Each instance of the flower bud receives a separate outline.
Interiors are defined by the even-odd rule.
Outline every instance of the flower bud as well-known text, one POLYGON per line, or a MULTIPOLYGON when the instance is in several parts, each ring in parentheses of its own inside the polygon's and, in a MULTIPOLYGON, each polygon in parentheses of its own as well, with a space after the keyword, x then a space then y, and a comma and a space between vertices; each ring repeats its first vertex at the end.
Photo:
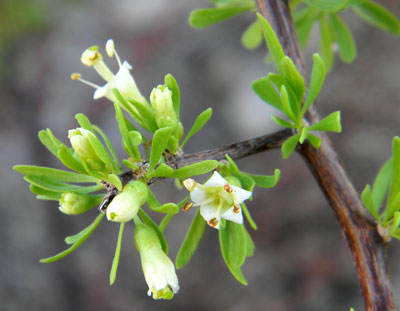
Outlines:
POLYGON ((124 187, 123 191, 116 195, 115 197, 111 202, 107 209, 107 220, 115 222, 127 222, 133 219, 136 215, 141 205, 142 205, 147 201, 148 191, 146 187, 142 182, 138 181, 133 181, 124 187))
POLYGON ((59 210, 64 213, 70 215, 74 215, 81 214, 89 210, 95 206, 99 203, 98 199, 92 196, 71 192, 63 193, 59 201, 60 207, 59 205, 59 210))
POLYGON ((157 88, 153 88, 150 97, 150 101, 155 111, 156 122, 159 128, 171 126, 175 128, 178 122, 176 114, 173 107, 172 93, 167 87, 159 85, 157 88))
POLYGON ((179 290, 178 280, 175 272, 175 268, 173 263, 163 251, 158 237, 155 231, 150 227, 144 224, 137 224, 136 226, 134 238, 135 238, 135 244, 140 254, 142 266, 146 282, 149 288, 148 295, 152 295, 154 299, 171 299, 175 293, 179 290))
POLYGON ((88 137, 90 136, 97 139, 95 135, 91 132, 85 129, 81 128, 69 130, 68 135, 72 146, 76 153, 83 161, 87 163, 90 168, 97 171, 104 169, 104 164, 101 160, 96 154, 92 146, 91 145, 88 137))

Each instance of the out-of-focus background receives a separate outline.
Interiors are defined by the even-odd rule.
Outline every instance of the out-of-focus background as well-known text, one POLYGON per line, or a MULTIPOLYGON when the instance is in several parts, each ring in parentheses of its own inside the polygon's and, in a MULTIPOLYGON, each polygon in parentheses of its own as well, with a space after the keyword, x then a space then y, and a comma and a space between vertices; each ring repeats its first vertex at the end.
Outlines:
MULTIPOLYGON (((242 171, 271 174, 276 167, 282 169, 282 177, 276 188, 269 190, 256 189, 253 201, 248 205, 260 229, 250 232, 256 243, 256 253, 246 261, 244 272, 249 284, 246 288, 234 280, 225 266, 220 254, 216 230, 208 228, 197 252, 189 264, 178 272, 181 291, 170 301, 154 301, 146 295, 147 288, 133 241, 133 226, 128 226, 125 232, 117 280, 113 287, 107 284, 119 226, 105 221, 76 252, 56 263, 40 264, 38 260, 65 249, 64 237, 78 232, 92 221, 97 212, 93 210, 81 216, 69 216, 59 213, 56 202, 37 201, 20 175, 10 169, 14 164, 30 164, 62 167, 38 141, 37 132, 44 128, 51 128, 56 136, 67 143, 67 130, 78 126, 73 116, 80 111, 103 128, 122 152, 112 106, 107 100, 94 101, 89 87, 70 79, 70 73, 78 71, 89 81, 102 83, 94 72, 80 63, 80 53, 90 45, 103 46, 107 38, 113 38, 120 56, 134 65, 133 73, 142 93, 147 96, 153 87, 162 83, 165 74, 172 73, 178 81, 182 96, 181 108, 185 129, 189 128, 197 115, 209 106, 215 111, 209 124, 186 145, 185 152, 194 152, 272 132, 277 129, 270 119, 271 110, 251 90, 251 82, 274 69, 264 63, 265 47, 249 53, 240 46, 240 35, 254 17, 249 13, 203 30, 191 29, 187 22, 190 10, 208 5, 206 1, 58 0, 2 0, 0 4, 0 129, 1 162, 0 215, 0 298, 2 310, 263 310, 284 311, 288 310, 325 311, 348 310, 350 306, 362 311, 363 304, 351 257, 333 214, 302 159, 295 154, 283 162, 278 151, 264 153, 239 161, 242 171)), ((400 134, 400 38, 371 27, 350 12, 343 15, 356 39, 358 55, 353 64, 343 64, 339 60, 327 78, 318 102, 321 116, 337 110, 342 110, 343 133, 330 135, 358 191, 373 180, 379 168, 391 153, 391 138, 400 134)), ((194 211, 177 215, 166 230, 171 258, 175 256, 194 211)), ((394 241, 387 250, 395 294, 400 290, 400 242, 394 241)), ((169 182, 155 185, 163 202, 180 200, 187 194, 172 191, 173 186, 169 182)), ((306 63, 310 66, 312 53, 318 50, 318 31, 314 29, 312 39, 305 53, 306 63)), ((380 1, 400 18, 400 3, 395 0, 380 1)))

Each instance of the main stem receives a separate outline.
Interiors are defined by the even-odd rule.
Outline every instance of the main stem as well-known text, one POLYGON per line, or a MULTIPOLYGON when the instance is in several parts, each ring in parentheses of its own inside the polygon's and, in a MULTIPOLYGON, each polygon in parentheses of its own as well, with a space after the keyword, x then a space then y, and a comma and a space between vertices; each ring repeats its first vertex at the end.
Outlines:
MULTIPOLYGON (((375 224, 363 206, 358 195, 340 162, 336 153, 327 135, 322 133, 322 143, 319 149, 314 148, 306 141, 298 150, 308 165, 323 192, 330 204, 335 214, 353 257, 356 271, 364 299, 366 310, 373 311, 394 310, 392 299, 391 287, 385 257, 385 244, 377 232, 375 224)), ((300 72, 306 77, 304 63, 300 51, 287 0, 256 0, 259 11, 270 23, 278 35, 286 54, 293 60, 300 72)), ((318 120, 318 115, 314 107, 306 114, 307 122, 313 123, 318 120)))

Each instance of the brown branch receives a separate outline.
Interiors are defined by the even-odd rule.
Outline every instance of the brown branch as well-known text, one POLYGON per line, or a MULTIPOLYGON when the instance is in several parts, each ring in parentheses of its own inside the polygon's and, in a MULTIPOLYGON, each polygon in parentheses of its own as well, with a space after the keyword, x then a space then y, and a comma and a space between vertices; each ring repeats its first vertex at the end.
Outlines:
MULTIPOLYGON (((385 243, 379 235, 374 222, 360 201, 359 197, 345 171, 341 165, 337 155, 327 135, 322 133, 322 143, 320 149, 314 149, 307 141, 298 150, 308 165, 324 194, 332 207, 351 252, 364 299, 366 310, 370 311, 394 310, 392 299, 391 287, 385 259, 385 243)), ((287 1, 277 0, 256 0, 260 13, 269 20, 279 37, 286 54, 290 56, 304 76, 305 70, 304 63, 298 45, 293 23, 287 1)), ((314 123, 318 118, 317 111, 313 107, 306 115, 307 121, 314 123)))

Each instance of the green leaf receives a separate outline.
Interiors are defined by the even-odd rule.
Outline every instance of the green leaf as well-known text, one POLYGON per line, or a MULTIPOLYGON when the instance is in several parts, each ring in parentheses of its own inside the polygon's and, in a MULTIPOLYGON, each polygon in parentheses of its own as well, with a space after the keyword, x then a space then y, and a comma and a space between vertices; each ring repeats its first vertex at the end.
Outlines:
POLYGON ((241 172, 239 174, 235 175, 239 180, 242 188, 248 191, 253 191, 253 190, 255 186, 255 182, 247 173, 241 172))
POLYGON ((253 230, 257 230, 258 228, 255 222, 252 218, 250 213, 247 207, 243 202, 241 205, 243 213, 245 216, 249 224, 253 230))
POLYGON ((125 159, 121 161, 123 162, 123 164, 130 169, 134 171, 137 171, 139 168, 140 167, 136 165, 129 160, 125 159))
POLYGON ((320 92, 322 86, 324 82, 325 76, 326 71, 324 62, 318 54, 313 54, 313 65, 310 84, 309 85, 308 93, 301 111, 300 115, 303 116, 310 106, 315 100, 320 92))
POLYGON ((30 176, 43 177, 47 177, 54 181, 73 182, 95 182, 98 180, 92 176, 81 174, 75 173, 47 167, 36 166, 30 165, 16 165, 12 168, 16 171, 24 175, 30 176))
POLYGON ((168 245, 166 240, 163 234, 160 230, 157 224, 150 218, 145 211, 141 208, 142 209, 139 209, 138 213, 143 222, 148 225, 154 229, 160 241, 162 249, 166 255, 167 253, 168 255, 168 245))
POLYGON ((317 123, 312 125, 313 126, 308 127, 309 130, 314 131, 329 131, 336 132, 340 133, 342 129, 341 128, 341 122, 340 111, 337 111, 330 114, 326 117, 317 123))
POLYGON ((149 168, 148 172, 151 172, 159 162, 162 155, 164 153, 168 143, 168 141, 173 129, 172 127, 165 127, 157 130, 154 134, 153 138, 149 164, 149 168))
POLYGON ((340 9, 346 4, 347 0, 304 0, 304 2, 318 9, 328 11, 336 11, 340 9))
POLYGON ((339 55, 343 62, 352 62, 356 56, 356 48, 355 43, 351 34, 349 30, 345 24, 341 20, 337 14, 332 13, 330 16, 330 26, 336 38, 339 50, 339 55))
POLYGON ((39 139, 44 146, 56 157, 58 157, 58 145, 56 145, 50 137, 47 131, 45 130, 41 130, 38 134, 39 139))
POLYGON ((82 164, 81 160, 74 157, 65 145, 61 145, 59 148, 58 153, 58 157, 63 164, 70 169, 86 175, 88 173, 82 164))
POLYGON ((281 104, 284 112, 287 116, 290 119, 295 123, 297 123, 298 120, 294 114, 293 109, 292 111, 292 106, 290 102, 288 92, 286 87, 284 86, 286 85, 282 85, 281 90, 281 104))
POLYGON ((273 115, 271 115, 271 118, 277 125, 288 128, 296 128, 296 126, 292 123, 284 120, 280 118, 273 115))
POLYGON ((238 166, 236 164, 231 158, 228 154, 225 154, 225 156, 229 164, 229 168, 231 173, 235 175, 240 173, 238 166))
POLYGON ((299 140, 300 145, 301 143, 302 145, 307 136, 308 130, 306 127, 302 127, 304 128, 301 128, 299 140))
POLYGON ((168 203, 161 205, 149 187, 148 188, 148 195, 147 204, 151 210, 162 213, 173 214, 175 214, 179 212, 179 207, 174 203, 168 203))
POLYGON ((122 191, 122 187, 123 188, 121 180, 117 175, 113 174, 109 174, 107 180, 110 183, 116 187, 118 191, 122 191))
POLYGON ((115 166, 115 164, 110 156, 102 143, 98 138, 97 136, 93 135, 88 135, 87 138, 88 139, 91 146, 96 154, 100 159, 100 160, 108 166, 108 168, 112 170, 112 172, 117 174, 119 173, 119 169, 115 166))
POLYGON ((252 85, 252 87, 254 91, 263 101, 279 110, 283 111, 283 108, 282 108, 280 96, 271 81, 268 77, 264 77, 262 78, 254 81, 252 85))
MULTIPOLYGON (((139 152, 136 147, 132 143, 132 141, 129 136, 129 132, 126 125, 125 119, 122 112, 120 105, 118 103, 114 103, 115 113, 115 115, 122 138, 123 144, 125 150, 130 156, 136 160, 140 160, 138 158, 138 154, 139 152)), ((139 157, 140 159, 140 155, 139 153, 139 157)))
POLYGON ((200 209, 198 209, 194 218, 187 232, 184 240, 178 252, 175 260, 175 264, 177 269, 181 269, 183 267, 189 262, 197 248, 203 236, 206 225, 206 222, 200 214, 200 209))
POLYGON ((368 23, 383 30, 391 32, 398 35, 400 34, 400 23, 398 19, 392 13, 382 6, 377 3, 367 0, 360 4, 352 7, 354 11, 368 23))
POLYGON ((281 61, 281 65, 282 71, 283 76, 295 93, 298 102, 302 102, 305 90, 305 84, 304 80, 302 76, 297 69, 295 64, 293 62, 289 57, 285 56, 281 61))
POLYGON ((333 65, 334 61, 333 45, 333 41, 331 33, 329 29, 328 22, 327 24, 326 20, 324 15, 320 20, 320 48, 321 56, 324 61, 326 66, 326 70, 329 72, 333 65))
POLYGON ((400 138, 396 136, 396 137, 393 138, 392 143, 392 147, 393 169, 393 175, 389 196, 387 206, 389 206, 397 194, 400 193, 400 138))
POLYGON ((400 192, 399 192, 394 195, 392 200, 389 201, 382 215, 384 223, 386 223, 390 218, 394 216, 395 212, 398 212, 400 209, 400 192))
POLYGON ((96 185, 85 187, 63 183, 54 180, 47 177, 25 176, 24 180, 38 187, 49 190, 55 192, 67 192, 71 191, 79 193, 89 193, 103 189, 105 189, 100 185, 96 185))
POLYGON ((253 256, 255 248, 254 242, 253 241, 250 235, 246 229, 246 256, 249 257, 253 256))
POLYGON ((287 159, 295 149, 298 143, 299 135, 301 134, 296 134, 287 139, 282 145, 281 149, 282 151, 282 157, 285 159, 287 159))
POLYGON ((56 192, 41 188, 31 184, 30 187, 31 192, 37 195, 37 196, 50 198, 53 200, 58 200, 61 198, 61 194, 60 192, 56 192))
POLYGON ((110 273, 110 285, 111 285, 115 282, 116 276, 117 271, 120 257, 122 240, 123 232, 125 223, 121 223, 120 226, 117 243, 115 254, 113 259, 112 266, 110 273))
POLYGON ((174 171, 171 167, 164 163, 162 163, 154 169, 151 173, 146 175, 146 178, 165 177, 169 177, 174 171))
POLYGON ((320 147, 321 143, 321 138, 318 137, 310 133, 307 133, 307 138, 313 147, 317 149, 320 147))
POLYGON ((106 145, 108 150, 112 156, 112 159, 114 163, 115 167, 121 168, 121 165, 117 156, 114 148, 110 140, 107 136, 98 126, 94 125, 92 125, 92 126, 96 133, 98 133, 102 138, 106 145))
POLYGON ((379 217, 378 210, 379 206, 375 206, 370 186, 368 185, 367 185, 361 194, 361 199, 368 211, 373 215, 375 219, 380 220, 380 215, 379 217))
POLYGON ((243 263, 246 256, 247 251, 246 244, 246 237, 243 225, 238 225, 238 224, 227 221, 225 226, 221 226, 219 230, 219 239, 221 251, 224 261, 234 277, 242 284, 247 285, 247 282, 241 272, 240 267, 243 263), (240 226, 241 228, 236 227, 240 226))
POLYGON ((75 115, 75 119, 77 120, 81 127, 92 132, 94 134, 95 134, 94 129, 92 127, 91 123, 87 117, 83 114, 81 113, 79 113, 75 115))
POLYGON ((309 37, 317 14, 318 14, 318 10, 315 10, 317 9, 311 7, 307 7, 303 13, 304 15, 297 19, 295 24, 296 26, 296 30, 300 45, 303 49, 306 45, 309 37))
POLYGON ((212 160, 206 160, 204 161, 198 162, 178 169, 173 172, 169 177, 172 178, 185 179, 191 177, 195 175, 202 175, 207 173, 213 170, 218 167, 218 161, 212 160))
POLYGON ((106 215, 100 213, 93 222, 92 224, 91 224, 76 235, 68 237, 65 239, 68 245, 74 243, 71 247, 64 251, 54 256, 43 259, 40 260, 41 263, 50 263, 58 260, 66 256, 71 253, 75 250, 90 236, 100 223, 103 218, 106 215))
POLYGON ((275 187, 280 178, 281 173, 279 169, 275 169, 274 173, 275 174, 271 176, 265 175, 257 175, 246 173, 249 176, 255 181, 255 183, 258 187, 265 188, 270 188, 275 187))
POLYGON ((181 144, 181 149, 185 145, 189 138, 190 138, 196 133, 205 125, 212 115, 212 109, 210 108, 208 108, 200 114, 199 115, 196 119, 192 127, 189 131, 185 138, 181 144))
POLYGON ((285 56, 283 49, 276 35, 268 21, 264 18, 261 14, 257 13, 261 28, 263 32, 264 38, 276 67, 277 67, 277 72, 282 75, 282 71, 280 66, 282 58, 285 56))
POLYGON ((192 27, 197 28, 204 28, 232 17, 247 11, 255 6, 252 4, 250 5, 246 5, 242 6, 240 5, 225 7, 212 8, 208 8, 200 9, 192 11, 189 17, 189 23, 192 27))
POLYGON ((175 79, 171 74, 167 74, 165 77, 165 86, 167 86, 172 92, 172 97, 173 107, 178 120, 179 120, 180 114, 180 92, 179 87, 175 79))
POLYGON ((372 189, 372 194, 375 206, 379 209, 381 206, 385 197, 388 192, 393 175, 393 161, 391 157, 390 159, 386 161, 386 162, 380 170, 374 181, 372 189))
POLYGON ((262 31, 260 26, 258 20, 256 20, 251 24, 250 24, 242 35, 241 38, 241 42, 244 47, 250 50, 252 50, 256 48, 261 44, 263 36, 262 35, 262 31))

